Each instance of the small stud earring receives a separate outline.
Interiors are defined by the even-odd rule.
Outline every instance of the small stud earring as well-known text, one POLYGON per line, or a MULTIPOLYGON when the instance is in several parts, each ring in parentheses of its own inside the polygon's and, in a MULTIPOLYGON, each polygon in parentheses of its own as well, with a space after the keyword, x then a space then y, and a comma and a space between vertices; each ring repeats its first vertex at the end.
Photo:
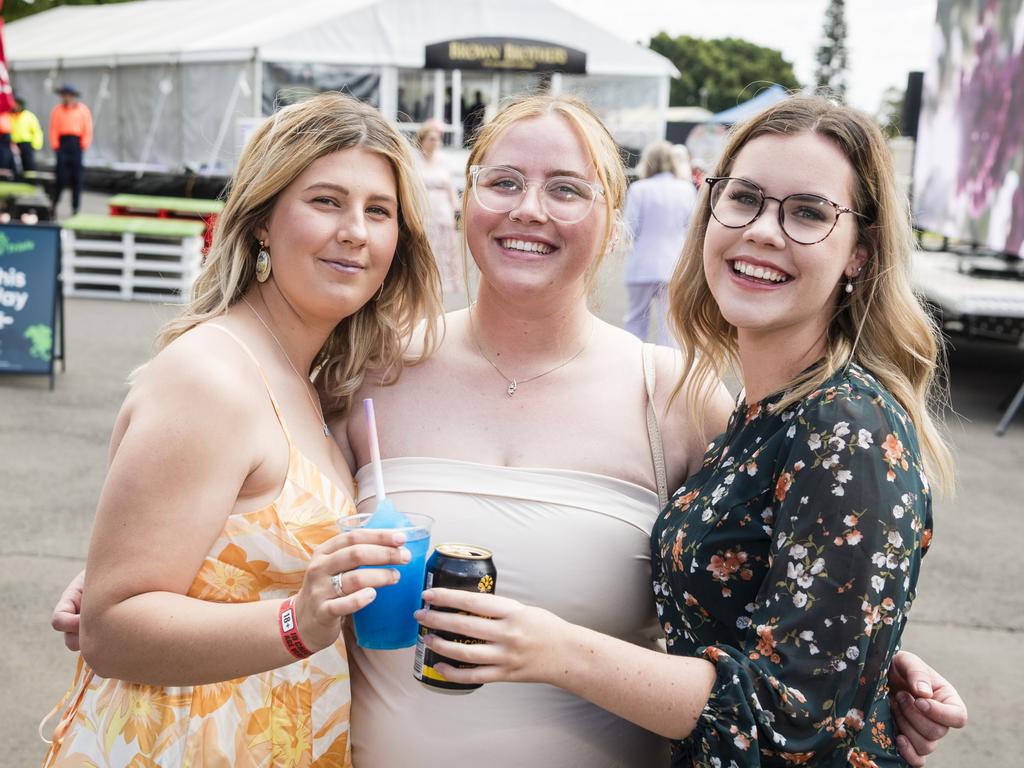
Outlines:
POLYGON ((260 249, 256 257, 255 266, 256 276, 257 282, 264 283, 268 279, 271 273, 271 256, 263 240, 259 240, 260 249))

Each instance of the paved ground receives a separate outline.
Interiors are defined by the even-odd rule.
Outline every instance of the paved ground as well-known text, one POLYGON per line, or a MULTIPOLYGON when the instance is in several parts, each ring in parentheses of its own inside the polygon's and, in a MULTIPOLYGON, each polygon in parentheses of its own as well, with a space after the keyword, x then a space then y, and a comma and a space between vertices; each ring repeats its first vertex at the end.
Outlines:
MULTIPOLYGON (((74 657, 48 627, 50 608, 67 580, 83 566, 95 501, 102 483, 109 433, 131 369, 147 357, 155 331, 175 310, 157 304, 67 300, 67 372, 59 375, 54 393, 40 379, 0 378, 0 488, 6 501, 0 512, 0 615, 7 616, 6 651, 0 654, 0 673, 5 693, 0 699, 1 766, 36 766, 45 750, 36 733, 37 723, 62 694, 73 673, 74 657)), ((1020 766, 1018 716, 1024 708, 1024 561, 1017 552, 1024 543, 1024 413, 1003 438, 994 437, 998 402, 1010 394, 1024 371, 1024 353, 984 344, 964 344, 951 354, 954 415, 948 422, 959 466, 960 486, 957 498, 937 504, 935 541, 926 563, 904 647, 919 652, 954 681, 968 702, 973 720, 966 730, 948 737, 941 753, 928 762, 937 768, 1020 766)), ((600 314, 612 322, 621 319, 625 296, 617 284, 621 265, 610 262, 603 271, 598 296, 600 314)), ((90 199, 85 210, 102 210, 102 200, 90 199)))

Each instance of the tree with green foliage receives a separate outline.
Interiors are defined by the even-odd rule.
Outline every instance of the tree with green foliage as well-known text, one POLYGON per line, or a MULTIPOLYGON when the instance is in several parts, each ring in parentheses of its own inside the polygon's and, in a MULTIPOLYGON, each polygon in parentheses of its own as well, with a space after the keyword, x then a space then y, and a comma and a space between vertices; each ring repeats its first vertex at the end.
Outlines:
POLYGON ((760 46, 739 38, 704 39, 687 36, 670 37, 666 32, 660 32, 650 40, 649 48, 671 60, 680 72, 680 76, 671 81, 670 102, 671 106, 703 106, 715 112, 729 108, 752 97, 769 84, 776 83, 788 89, 797 89, 801 87, 793 72, 793 65, 784 59, 780 51, 760 46))
POLYGON ((846 46, 847 26, 845 16, 845 0, 831 0, 826 11, 823 33, 823 41, 816 51, 817 68, 815 74, 815 80, 817 88, 827 90, 831 96, 841 102, 845 102, 847 87, 848 55, 846 46))
POLYGON ((128 0, 6 0, 3 4, 2 16, 6 23, 63 5, 82 5, 105 4, 130 1, 128 0))
POLYGON ((885 92, 876 118, 888 137, 900 136, 903 128, 903 115, 906 91, 890 85, 885 92))

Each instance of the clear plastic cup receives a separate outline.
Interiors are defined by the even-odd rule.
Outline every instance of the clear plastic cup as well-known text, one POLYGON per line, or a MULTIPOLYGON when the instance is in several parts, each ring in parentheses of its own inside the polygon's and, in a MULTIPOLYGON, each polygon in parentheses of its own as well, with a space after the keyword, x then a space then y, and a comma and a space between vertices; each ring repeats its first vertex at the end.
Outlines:
POLYGON ((341 528, 345 532, 361 528, 380 528, 404 532, 406 539, 404 546, 411 552, 411 560, 404 565, 390 566, 362 566, 396 568, 401 577, 396 584, 377 588, 375 600, 352 616, 357 643, 365 649, 380 650, 393 650, 414 646, 418 636, 418 624, 413 615, 420 607, 433 517, 414 513, 399 513, 400 522, 390 515, 384 525, 376 525, 372 520, 374 514, 364 513, 341 519, 341 528))

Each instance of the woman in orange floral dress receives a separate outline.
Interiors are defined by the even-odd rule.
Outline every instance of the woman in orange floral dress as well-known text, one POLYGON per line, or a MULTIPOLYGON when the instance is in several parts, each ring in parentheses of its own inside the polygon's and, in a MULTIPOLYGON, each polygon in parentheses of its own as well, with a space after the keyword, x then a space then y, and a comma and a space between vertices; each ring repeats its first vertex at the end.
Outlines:
POLYGON ((438 274, 426 240, 421 195, 407 143, 374 109, 339 94, 325 94, 282 110, 259 126, 240 162, 209 256, 185 310, 160 332, 157 355, 137 373, 114 427, 109 470, 100 499, 89 555, 81 624, 82 661, 46 759, 46 766, 349 766, 349 673, 341 632, 341 618, 371 602, 376 588, 393 583, 398 573, 391 568, 356 569, 358 565, 403 563, 409 557, 397 532, 373 531, 339 534, 338 520, 353 512, 351 474, 326 426, 318 395, 346 410, 368 364, 401 369, 405 338, 422 319, 440 313, 438 274))

